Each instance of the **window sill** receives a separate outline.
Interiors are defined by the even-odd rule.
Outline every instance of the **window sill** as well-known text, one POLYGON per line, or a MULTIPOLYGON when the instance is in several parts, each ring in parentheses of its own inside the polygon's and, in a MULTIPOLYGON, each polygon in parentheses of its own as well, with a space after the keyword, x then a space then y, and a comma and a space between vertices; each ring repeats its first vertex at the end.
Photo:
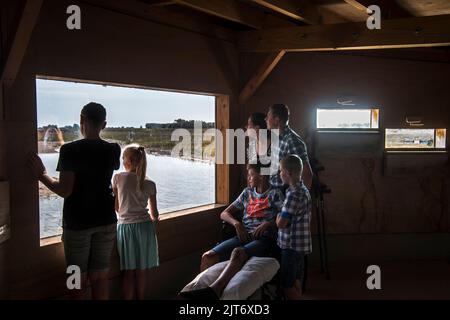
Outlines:
POLYGON ((350 129, 346 130, 340 129, 317 129, 316 132, 319 133, 337 133, 356 134, 379 134, 381 130, 377 129, 359 129, 361 130, 355 129, 350 129))
POLYGON ((196 213, 198 213, 211 210, 218 208, 224 208, 228 205, 215 203, 215 204, 204 205, 200 206, 171 212, 169 213, 161 214, 160 216, 160 220, 163 221, 172 219, 191 214, 196 213))
POLYGON ((40 247, 42 247, 56 244, 61 243, 61 235, 55 235, 57 236, 53 236, 40 239, 40 247))
POLYGON ((446 154, 449 152, 446 150, 385 150, 385 153, 388 154, 446 154))
MULTIPOLYGON (((224 208, 228 206, 224 204, 219 204, 218 203, 214 204, 204 205, 200 206, 181 210, 174 211, 160 215, 160 221, 164 221, 173 219, 192 214, 199 213, 219 208, 224 208)), ((40 247, 48 246, 57 244, 61 242, 61 235, 56 235, 58 236, 53 236, 40 239, 40 247)))

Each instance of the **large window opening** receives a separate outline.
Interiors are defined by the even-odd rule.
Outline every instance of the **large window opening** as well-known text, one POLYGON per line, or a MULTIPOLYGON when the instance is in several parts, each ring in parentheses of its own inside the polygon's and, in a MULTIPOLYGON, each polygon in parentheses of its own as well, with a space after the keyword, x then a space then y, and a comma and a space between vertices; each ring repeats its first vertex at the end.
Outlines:
MULTIPOLYGON (((199 137, 194 136, 194 121, 201 121, 203 133, 210 128, 215 128, 216 106, 216 96, 99 84, 61 80, 38 77, 36 80, 38 152, 47 168, 48 173, 57 178, 59 174, 56 169, 59 156, 58 152, 61 145, 82 138, 79 126, 79 117, 82 106, 92 101, 103 104, 107 110, 107 127, 102 133, 102 139, 119 143, 123 148, 130 143, 138 143, 146 148, 148 166, 146 175, 156 183, 158 206, 160 214, 216 203, 216 167, 214 162, 215 148, 214 138, 203 141, 201 159, 195 157, 197 153, 193 152, 194 158, 186 159, 171 156, 171 150, 179 141, 170 141, 173 130, 181 128, 188 130, 191 134, 192 145, 199 137)), ((61 235, 63 199, 50 192, 44 185, 39 184, 40 225, 40 239, 61 235)), ((118 172, 123 170, 123 163, 118 172)))

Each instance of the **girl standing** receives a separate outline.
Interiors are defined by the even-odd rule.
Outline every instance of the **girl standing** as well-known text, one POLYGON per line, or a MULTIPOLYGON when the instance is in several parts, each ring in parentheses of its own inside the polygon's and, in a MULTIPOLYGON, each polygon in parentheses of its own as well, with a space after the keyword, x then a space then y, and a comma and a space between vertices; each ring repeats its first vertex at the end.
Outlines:
POLYGON ((123 278, 123 289, 124 299, 128 300, 133 299, 135 291, 138 299, 144 299, 146 284, 146 270, 159 265, 157 240, 155 230, 155 222, 159 220, 156 198, 156 184, 146 177, 147 162, 145 149, 137 145, 130 145, 123 151, 123 161, 125 172, 116 174, 113 178, 113 186, 116 197, 116 210, 118 215, 117 242, 121 269, 124 273, 123 278))

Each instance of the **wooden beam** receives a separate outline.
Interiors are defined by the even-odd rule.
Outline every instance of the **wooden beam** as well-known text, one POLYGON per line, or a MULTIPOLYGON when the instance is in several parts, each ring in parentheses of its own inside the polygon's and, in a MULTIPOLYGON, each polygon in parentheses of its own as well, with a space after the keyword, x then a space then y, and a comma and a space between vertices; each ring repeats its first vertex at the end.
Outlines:
POLYGON ((0 96, 1 112, 1 119, 2 121, 6 119, 6 106, 8 98, 8 92, 14 83, 19 70, 35 25, 43 2, 43 0, 27 0, 24 7, 15 35, 4 66, 3 67, 1 77, 1 92, 0 96))
POLYGON ((241 32, 238 37, 238 46, 241 51, 250 52, 277 52, 281 50, 292 51, 321 51, 400 48, 429 47, 446 46, 450 45, 450 15, 442 15, 438 16, 406 18, 391 20, 384 20, 380 30, 369 30, 365 22, 359 23, 346 23, 330 25, 295 27, 256 31, 241 32))
POLYGON ((248 100, 252 96, 267 77, 279 62, 284 55, 286 51, 282 50, 275 53, 269 54, 264 62, 242 90, 239 97, 239 101, 240 105, 244 105, 248 100))
POLYGON ((363 21, 357 16, 361 16, 360 12, 353 13, 349 16, 348 11, 342 12, 342 10, 337 10, 336 6, 337 7, 347 4, 343 3, 338 3, 340 4, 327 5, 323 5, 318 8, 321 18, 321 24, 332 24, 352 22, 356 22, 363 21))
POLYGON ((19 70, 35 25, 38 17, 43 0, 27 0, 16 32, 3 70, 1 78, 2 84, 8 87, 12 86, 19 70))
POLYGON ((386 19, 391 19, 405 17, 410 17, 412 16, 410 12, 401 6, 394 0, 343 0, 347 3, 356 9, 367 15, 367 8, 371 5, 378 5, 381 10, 381 16, 386 19))
POLYGON ((264 20, 265 14, 255 9, 250 6, 235 0, 175 0, 176 3, 211 15, 245 25, 252 28, 261 29, 264 20))
POLYGON ((317 6, 313 4, 307 0, 303 1, 291 0, 249 0, 261 6, 269 9, 276 12, 293 19, 309 24, 319 24, 321 20, 318 10, 317 6))
MULTIPOLYGON (((316 24, 320 23, 320 16, 316 7, 311 5, 308 1, 304 1, 302 6, 298 4, 300 3, 289 0, 250 0, 260 5, 299 21, 311 24, 316 24)), ((241 91, 239 97, 239 104, 243 105, 250 99, 276 66, 285 54, 285 50, 281 50, 268 55, 262 65, 258 68, 256 72, 250 79, 241 91)))
POLYGON ((0 87, 0 105, 1 107, 0 114, 0 179, 6 180, 8 176, 6 161, 7 144, 6 131, 7 108, 8 96, 9 91, 13 84, 18 73, 29 42, 30 38, 38 17, 43 0, 27 0, 13 40, 5 64, 2 69, 0 87))
MULTIPOLYGON (((307 0, 300 2, 289 0, 250 0, 260 5, 267 8, 294 19, 310 24, 319 24, 321 20, 317 7, 313 5, 307 0)), ((242 106, 250 99, 280 61, 286 52, 284 49, 279 51, 275 52, 268 55, 263 63, 257 70, 255 74, 250 79, 241 91, 239 97, 239 104, 242 106)))
POLYGON ((344 1, 358 10, 363 12, 367 13, 367 6, 361 3, 361 1, 353 0, 344 0, 344 1))
POLYGON ((413 15, 420 16, 425 16, 445 14, 450 14, 450 1, 446 0, 431 0, 427 1, 409 0, 397 0, 396 3, 407 11, 413 15))
POLYGON ((189 32, 193 32, 207 37, 221 40, 232 43, 236 43, 235 35, 233 31, 227 28, 201 21, 184 12, 179 12, 179 10, 170 10, 170 7, 166 6, 152 6, 143 2, 135 0, 129 0, 125 1, 121 0, 79 0, 79 2, 105 10, 133 17, 159 24, 183 30, 189 32))
MULTIPOLYGON (((381 10, 381 16, 385 19, 393 19, 410 17, 414 17, 414 15, 408 10, 404 7, 400 5, 397 1, 387 0, 378 0, 377 4, 380 6, 381 10)), ((367 1, 371 1, 369 0, 364 0, 367 1)))

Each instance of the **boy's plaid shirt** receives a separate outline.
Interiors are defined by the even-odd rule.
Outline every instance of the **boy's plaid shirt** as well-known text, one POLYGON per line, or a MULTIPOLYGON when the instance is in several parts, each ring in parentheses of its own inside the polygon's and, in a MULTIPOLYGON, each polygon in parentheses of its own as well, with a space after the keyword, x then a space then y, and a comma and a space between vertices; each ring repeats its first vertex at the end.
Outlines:
POLYGON ((286 197, 280 215, 281 217, 289 220, 287 227, 279 230, 277 244, 282 249, 291 249, 304 254, 309 254, 312 250, 312 245, 310 229, 311 211, 312 207, 311 198, 308 190, 304 185, 302 181, 297 184, 290 187, 287 191, 286 197))
POLYGON ((274 145, 272 151, 274 155, 278 155, 278 161, 273 161, 271 164, 271 172, 278 172, 270 177, 270 181, 271 185, 275 187, 280 187, 284 185, 280 177, 279 163, 282 159, 288 155, 293 154, 298 155, 302 159, 303 163, 309 162, 306 145, 300 136, 295 132, 287 125, 282 134, 280 134, 278 148, 274 145))

